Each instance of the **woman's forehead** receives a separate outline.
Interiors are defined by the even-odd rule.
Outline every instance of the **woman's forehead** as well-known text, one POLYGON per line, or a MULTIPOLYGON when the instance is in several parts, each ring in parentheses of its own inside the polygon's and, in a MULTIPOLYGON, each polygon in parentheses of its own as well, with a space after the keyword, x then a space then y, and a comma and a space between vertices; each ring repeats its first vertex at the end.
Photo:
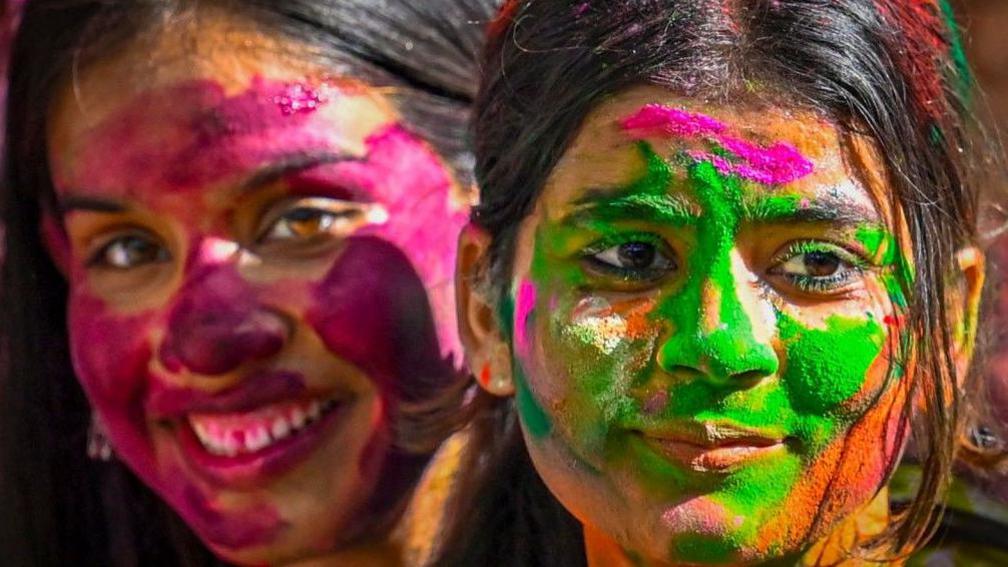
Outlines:
MULTIPOLYGON (((641 154, 642 144, 673 166, 673 173, 685 177, 688 161, 711 161, 724 173, 731 173, 742 179, 750 193, 775 193, 815 199, 842 199, 865 208, 886 210, 885 176, 871 140, 850 136, 824 117, 810 110, 773 105, 758 99, 729 102, 711 102, 679 97, 660 87, 644 86, 625 91, 600 105, 587 117, 577 137, 548 180, 540 203, 557 214, 579 200, 588 192, 629 186, 646 174, 647 164, 641 154)), ((683 184, 672 183, 669 191, 686 190, 683 184)))
POLYGON ((396 113, 386 97, 361 82, 269 48, 271 40, 260 35, 249 36, 247 27, 219 17, 208 17, 199 24, 205 33, 197 40, 186 36, 187 31, 160 40, 147 37, 116 55, 86 68, 75 83, 65 85, 51 110, 49 121, 49 154, 56 188, 110 193, 110 198, 129 189, 169 189, 158 184, 174 169, 194 170, 201 164, 225 177, 229 169, 260 165, 248 162, 268 147, 272 157, 305 153, 328 153, 364 154, 366 138, 384 125, 397 121, 396 113), (194 41, 190 54, 177 51, 194 41))

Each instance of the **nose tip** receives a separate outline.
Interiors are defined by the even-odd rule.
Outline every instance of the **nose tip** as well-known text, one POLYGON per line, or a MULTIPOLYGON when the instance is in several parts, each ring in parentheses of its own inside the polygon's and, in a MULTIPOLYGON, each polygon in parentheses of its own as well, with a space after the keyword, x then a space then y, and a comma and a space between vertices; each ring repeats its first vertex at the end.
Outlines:
POLYGON ((260 304, 249 285, 228 267, 206 273, 192 279, 181 291, 167 321, 167 332, 159 352, 159 358, 167 370, 177 372, 186 369, 197 374, 218 375, 233 371, 244 363, 269 357, 278 353, 287 341, 291 330, 287 320, 280 314, 260 304))
POLYGON ((768 377, 775 375, 779 369, 778 357, 769 345, 755 340, 741 333, 737 334, 728 329, 720 329, 714 333, 678 334, 672 336, 658 352, 658 366, 670 374, 687 379, 702 378, 716 383, 742 388, 751 387, 768 377))
POLYGON ((239 321, 234 317, 221 316, 201 318, 196 321, 180 321, 171 326, 173 330, 161 348, 161 360, 167 369, 177 371, 183 367, 197 374, 210 375, 220 375, 230 372, 246 362, 267 358, 279 352, 286 341, 287 325, 279 316, 267 311, 258 311, 248 314, 239 321))

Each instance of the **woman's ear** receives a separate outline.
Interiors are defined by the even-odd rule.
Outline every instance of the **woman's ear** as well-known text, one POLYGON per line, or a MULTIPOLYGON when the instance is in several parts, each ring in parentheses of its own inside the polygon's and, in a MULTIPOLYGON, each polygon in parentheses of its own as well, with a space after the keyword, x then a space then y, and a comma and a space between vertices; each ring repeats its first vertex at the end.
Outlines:
POLYGON ((460 337, 464 347, 468 366, 474 373, 480 386, 491 394, 504 397, 513 395, 515 391, 512 369, 510 346, 504 337, 502 325, 511 323, 499 320, 496 298, 490 282, 489 252, 492 239, 484 229, 470 223, 460 232, 455 287, 460 337))
POLYGON ((961 387, 968 371, 974 350, 979 318, 979 313, 985 279, 985 255, 979 248, 972 246, 959 250, 956 255, 959 270, 957 284, 953 290, 953 324, 955 344, 955 362, 958 382, 961 387))

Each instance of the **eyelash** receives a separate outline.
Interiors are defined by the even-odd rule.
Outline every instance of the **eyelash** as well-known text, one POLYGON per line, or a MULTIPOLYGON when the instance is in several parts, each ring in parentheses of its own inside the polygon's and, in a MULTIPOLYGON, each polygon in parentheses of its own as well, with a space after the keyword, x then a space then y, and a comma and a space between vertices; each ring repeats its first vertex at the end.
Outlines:
POLYGON ((790 283, 803 292, 820 293, 835 291, 850 283, 852 279, 864 273, 869 264, 866 260, 838 245, 815 241, 800 241, 789 244, 784 253, 778 255, 774 261, 770 273, 786 278, 790 283), (783 272, 782 267, 789 261, 799 256, 811 253, 821 253, 835 256, 839 261, 843 270, 832 276, 810 276, 802 274, 791 274, 783 272))
POLYGON ((132 269, 141 265, 168 261, 170 257, 167 251, 157 238, 139 229, 129 229, 114 234, 103 240, 97 248, 86 257, 85 266, 87 268, 124 271, 132 269), (147 245, 156 248, 156 257, 148 261, 143 261, 134 265, 120 266, 108 261, 108 256, 112 248, 117 245, 126 243, 131 240, 142 241, 147 245))
POLYGON ((583 251, 581 256, 582 260, 592 271, 611 276, 615 276, 624 281, 634 283, 655 281, 678 267, 676 256, 666 241, 662 238, 650 233, 631 233, 606 238, 593 244, 583 251), (663 268, 635 269, 619 267, 598 259, 595 257, 610 249, 635 242, 639 242, 653 246, 656 252, 668 260, 672 267, 668 269, 663 268))

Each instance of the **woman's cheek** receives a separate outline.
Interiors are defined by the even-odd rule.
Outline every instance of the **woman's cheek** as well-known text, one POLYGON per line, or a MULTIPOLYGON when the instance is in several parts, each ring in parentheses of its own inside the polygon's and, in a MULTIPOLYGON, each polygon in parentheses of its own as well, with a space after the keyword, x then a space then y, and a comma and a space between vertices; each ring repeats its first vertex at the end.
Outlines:
POLYGON ((306 319, 330 352, 364 371, 390 402, 405 390, 421 398, 444 384, 445 369, 438 348, 437 334, 424 285, 408 258, 398 247, 378 237, 352 237, 339 259, 324 277, 311 287, 306 319))
POLYGON ((100 414, 117 453, 150 482, 155 482, 152 444, 148 434, 143 399, 149 385, 149 365, 152 354, 151 341, 159 319, 157 311, 147 311, 129 315, 116 313, 101 300, 80 292, 72 292, 69 302, 68 328, 75 371, 92 405, 100 414))
POLYGON ((562 424, 584 453, 607 453, 612 430, 635 416, 641 405, 634 395, 635 385, 648 381, 646 373, 652 369, 659 326, 648 317, 655 307, 654 299, 611 300, 599 295, 551 299, 544 348, 551 356, 545 360, 550 383, 546 388, 562 390, 556 396, 560 401, 555 405, 556 421, 562 424))

